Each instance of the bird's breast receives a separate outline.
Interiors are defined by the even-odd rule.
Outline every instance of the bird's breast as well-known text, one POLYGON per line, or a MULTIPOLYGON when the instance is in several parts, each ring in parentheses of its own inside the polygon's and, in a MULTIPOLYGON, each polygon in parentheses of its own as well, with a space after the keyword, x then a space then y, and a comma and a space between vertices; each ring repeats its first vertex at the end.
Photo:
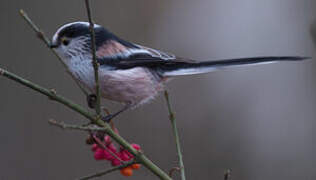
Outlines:
POLYGON ((76 79, 88 89, 92 92, 95 86, 94 70, 91 61, 83 59, 79 57, 76 57, 71 59, 68 65, 70 71, 76 79))
POLYGON ((141 104, 147 102, 152 99, 157 95, 159 91, 163 90, 163 85, 160 80, 155 77, 150 70, 140 67, 133 68, 124 70, 106 70, 100 69, 100 84, 104 97, 112 100, 126 103, 135 104, 133 105, 141 104))
MULTIPOLYGON (((129 69, 119 70, 112 70, 105 66, 100 66, 99 71, 99 81, 101 93, 102 97, 108 99, 119 102, 132 104, 137 105, 147 102, 152 99, 157 95, 159 91, 163 90, 163 84, 160 78, 156 76, 153 72, 146 68, 138 67, 133 68, 129 69)), ((94 70, 91 61, 73 61, 69 68, 72 73, 78 80, 81 83, 92 92, 95 93, 95 85, 94 70)))

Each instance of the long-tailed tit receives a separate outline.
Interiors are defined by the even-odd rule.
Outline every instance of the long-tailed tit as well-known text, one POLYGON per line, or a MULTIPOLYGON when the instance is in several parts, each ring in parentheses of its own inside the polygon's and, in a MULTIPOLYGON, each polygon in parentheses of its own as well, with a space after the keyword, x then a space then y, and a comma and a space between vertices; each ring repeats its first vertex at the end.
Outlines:
MULTIPOLYGON (((106 119, 109 120, 127 109, 141 105, 155 98, 164 88, 164 84, 170 79, 177 76, 198 74, 211 72, 223 68, 247 65, 262 64, 281 61, 295 61, 307 59, 306 57, 291 56, 239 58, 240 59, 231 59, 210 61, 198 62, 185 58, 181 58, 174 55, 123 40, 107 30, 103 27, 95 24, 94 26, 96 45, 96 52, 97 60, 100 65, 99 72, 99 79, 101 95, 104 98, 125 104, 124 108, 106 119)), ((51 47, 55 49, 69 69, 73 76, 83 85, 93 93, 95 93, 95 86, 94 69, 92 63, 91 43, 89 27, 89 23, 85 22, 73 22, 65 25, 59 28, 53 37, 51 47)))

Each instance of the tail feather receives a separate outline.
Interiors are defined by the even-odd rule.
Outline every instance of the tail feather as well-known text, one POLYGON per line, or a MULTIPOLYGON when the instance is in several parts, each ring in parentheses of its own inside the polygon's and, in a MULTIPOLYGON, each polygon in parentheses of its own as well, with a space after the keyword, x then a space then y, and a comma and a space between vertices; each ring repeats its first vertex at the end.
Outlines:
POLYGON ((170 67, 170 66, 166 69, 165 70, 163 74, 165 76, 173 76, 188 75, 206 73, 214 71, 220 69, 228 67, 232 67, 248 65, 266 64, 271 63, 285 61, 298 61, 303 60, 310 59, 310 57, 290 56, 284 56, 278 57, 273 56, 269 57, 256 57, 248 58, 228 59, 224 60, 208 61, 196 63, 187 63, 179 64, 176 66, 170 67))

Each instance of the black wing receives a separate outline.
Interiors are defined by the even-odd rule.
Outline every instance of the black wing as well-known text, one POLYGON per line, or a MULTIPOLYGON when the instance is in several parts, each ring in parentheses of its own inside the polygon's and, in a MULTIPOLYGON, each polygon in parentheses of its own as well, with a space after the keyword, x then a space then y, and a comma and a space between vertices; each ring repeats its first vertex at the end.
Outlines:
POLYGON ((158 71, 160 74, 167 76, 185 75, 192 74, 197 74, 209 72, 215 70, 219 68, 246 65, 250 65, 268 63, 283 61, 297 61, 301 60, 308 59, 308 57, 293 56, 278 56, 258 57, 244 58, 230 59, 198 62, 188 59, 177 57, 171 54, 167 53, 157 50, 149 48, 143 46, 135 45, 138 48, 127 48, 124 52, 114 56, 106 57, 99 58, 98 61, 101 66, 105 66, 110 67, 113 69, 128 69, 138 67, 143 67, 158 71))

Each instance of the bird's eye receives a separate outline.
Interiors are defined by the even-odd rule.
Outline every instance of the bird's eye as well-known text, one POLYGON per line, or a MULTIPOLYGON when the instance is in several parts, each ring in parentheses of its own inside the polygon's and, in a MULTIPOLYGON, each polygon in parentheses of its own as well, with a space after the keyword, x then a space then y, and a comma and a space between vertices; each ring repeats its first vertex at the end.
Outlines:
POLYGON ((63 45, 67 46, 69 44, 70 40, 65 38, 63 38, 61 42, 62 42, 63 45))

